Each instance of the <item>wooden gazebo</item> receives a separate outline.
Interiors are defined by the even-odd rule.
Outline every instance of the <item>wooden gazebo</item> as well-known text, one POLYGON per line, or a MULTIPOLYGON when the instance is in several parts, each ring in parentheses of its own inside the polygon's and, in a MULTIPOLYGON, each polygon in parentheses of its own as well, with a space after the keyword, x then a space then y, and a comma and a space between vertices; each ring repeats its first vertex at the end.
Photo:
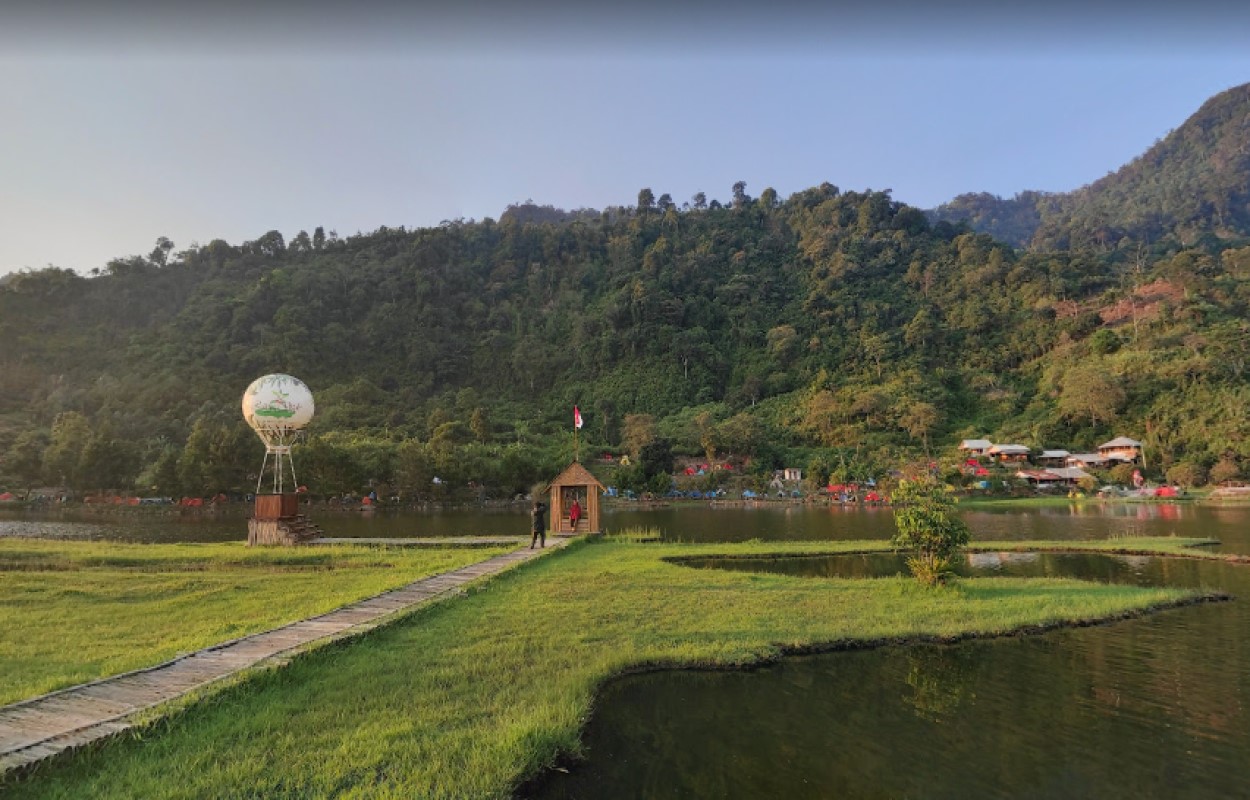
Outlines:
POLYGON ((550 506, 551 530, 556 534, 573 534, 598 533, 602 531, 600 520, 600 495, 604 490, 604 486, 583 466, 575 461, 555 478, 550 484, 550 506), (582 515, 575 529, 570 525, 569 510, 575 498, 581 507, 582 515))

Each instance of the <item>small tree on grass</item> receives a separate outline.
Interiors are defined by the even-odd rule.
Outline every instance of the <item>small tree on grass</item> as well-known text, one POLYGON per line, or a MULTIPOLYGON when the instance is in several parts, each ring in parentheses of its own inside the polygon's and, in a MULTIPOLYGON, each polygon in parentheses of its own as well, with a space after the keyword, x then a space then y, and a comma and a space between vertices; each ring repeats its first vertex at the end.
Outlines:
POLYGON ((1195 461, 1182 461, 1169 468, 1166 472, 1166 479, 1170 482, 1188 488, 1199 486, 1207 483, 1207 470, 1202 464, 1195 461))
POLYGON ((1210 468, 1208 476, 1209 483, 1216 485, 1231 481, 1237 480, 1240 476, 1240 469, 1236 461, 1226 456, 1210 468))
POLYGON ((969 528, 955 513, 955 499, 946 492, 943 486, 930 479, 903 480, 893 494, 892 501, 895 506, 894 517, 897 530, 891 541, 896 548, 911 551, 907 564, 913 575, 922 583, 930 586, 945 582, 954 553, 969 541, 969 528))

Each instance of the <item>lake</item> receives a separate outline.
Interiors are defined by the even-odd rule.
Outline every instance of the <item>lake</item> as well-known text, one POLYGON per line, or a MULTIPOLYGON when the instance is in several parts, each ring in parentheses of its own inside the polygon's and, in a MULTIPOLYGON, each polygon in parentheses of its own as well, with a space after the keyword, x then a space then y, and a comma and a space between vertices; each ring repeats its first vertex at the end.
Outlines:
MULTIPOLYGON (((1250 506, 1087 502, 1039 507, 980 505, 960 510, 977 540, 1059 539, 1068 540, 1132 536, 1216 537, 1222 541, 1221 548, 1233 552, 1250 552, 1250 506)), ((667 541, 709 541, 859 539, 886 539, 894 530, 892 510, 881 507, 851 507, 769 503, 758 507, 691 505, 653 507, 609 506, 604 513, 604 527, 609 533, 638 527, 656 529, 667 541)), ((222 512, 181 515, 174 509, 95 513, 78 510, 30 512, 0 509, 0 536, 40 536, 148 542, 245 540, 247 508, 235 506, 222 512)), ((315 506, 308 515, 332 537, 427 537, 473 535, 529 535, 528 510, 515 506, 496 509, 453 509, 430 511, 344 511, 315 506)))
MULTIPOLYGON (((589 758, 566 773, 552 771, 526 793, 531 798, 967 798, 1217 798, 1250 796, 1250 605, 1237 600, 1175 609, 1132 621, 1023 637, 944 645, 921 645, 788 658, 762 669, 733 672, 671 671, 618 679, 604 689, 584 736, 589 758)), ((1089 579, 1222 588, 1250 598, 1250 568, 1218 563, 1133 557, 977 553, 961 566, 966 574, 986 571, 1019 575, 1065 575, 1089 579)), ((854 556, 723 565, 824 578, 842 575, 893 574, 903 567, 897 558, 854 556)))

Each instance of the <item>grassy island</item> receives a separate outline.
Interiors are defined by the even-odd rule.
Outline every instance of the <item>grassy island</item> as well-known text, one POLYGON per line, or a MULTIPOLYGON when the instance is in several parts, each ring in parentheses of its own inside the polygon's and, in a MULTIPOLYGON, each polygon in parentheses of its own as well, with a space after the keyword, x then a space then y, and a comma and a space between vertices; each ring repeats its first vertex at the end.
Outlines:
MULTIPOLYGON (((975 578, 940 589, 926 589, 909 578, 817 579, 683 567, 671 560, 685 556, 829 553, 886 549, 884 542, 774 543, 675 545, 609 542, 580 543, 479 585, 467 595, 419 609, 398 622, 354 640, 309 652, 281 670, 264 671, 138 732, 39 767, 32 775, 3 786, 12 797, 507 797, 517 783, 579 747, 578 738, 600 683, 616 674, 659 667, 742 668, 789 652, 922 638, 998 634, 1044 626, 1112 618, 1184 602, 1195 595, 1182 589, 1134 587, 1055 579, 975 578)), ((1150 540, 1135 540, 1135 548, 1150 549, 1150 540)), ((1163 540, 1163 550, 1183 540, 1163 540)))

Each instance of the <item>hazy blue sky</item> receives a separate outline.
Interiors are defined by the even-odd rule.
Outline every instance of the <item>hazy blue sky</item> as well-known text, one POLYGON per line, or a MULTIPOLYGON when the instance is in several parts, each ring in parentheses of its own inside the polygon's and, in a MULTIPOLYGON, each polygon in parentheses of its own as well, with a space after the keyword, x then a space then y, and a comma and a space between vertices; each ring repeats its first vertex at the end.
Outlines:
POLYGON ((461 3, 452 14, 380 3, 250 7, 215 4, 197 16, 169 5, 18 4, 0 14, 0 272, 49 264, 88 270, 116 256, 147 252, 162 234, 181 247, 221 237, 234 243, 277 229, 287 236, 322 225, 345 235, 386 225, 429 226, 446 219, 497 217, 509 202, 526 200, 566 207, 632 204, 642 186, 684 201, 699 190, 724 201, 739 179, 753 196, 770 185, 783 195, 826 181, 848 189, 891 188, 896 199, 929 208, 965 191, 1071 190, 1114 170, 1179 125, 1212 94, 1250 80, 1250 3, 1092 9, 1059 2, 1005 11, 996 3, 891 3, 887 13, 850 4, 690 5, 647 1, 621 16, 581 4, 461 3))

